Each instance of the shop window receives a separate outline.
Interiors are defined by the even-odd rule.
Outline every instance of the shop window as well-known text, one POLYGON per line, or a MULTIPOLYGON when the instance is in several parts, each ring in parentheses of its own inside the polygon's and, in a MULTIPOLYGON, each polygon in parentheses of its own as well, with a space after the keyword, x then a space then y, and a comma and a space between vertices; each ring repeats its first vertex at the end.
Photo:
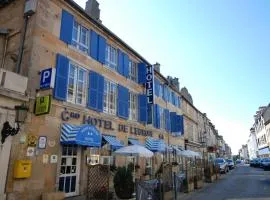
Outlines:
POLYGON ((138 102, 137 102, 138 100, 137 95, 134 93, 130 92, 130 100, 129 105, 130 109, 129 110, 129 119, 132 120, 137 120, 137 108, 138 102))
POLYGON ((137 82, 138 77, 138 73, 137 69, 138 71, 137 63, 131 60, 129 62, 129 78, 135 82, 137 82))
POLYGON ((78 147, 75 145, 63 145, 62 148, 62 152, 60 170, 59 180, 58 185, 58 190, 66 193, 66 196, 73 196, 78 194, 78 184, 80 160, 80 154, 78 151, 78 147))
POLYGON ((116 48, 115 48, 112 46, 108 44, 106 45, 106 49, 105 62, 107 66, 115 70, 117 70, 117 60, 118 60, 117 58, 118 56, 116 48))
POLYGON ((114 115, 116 114, 116 102, 117 88, 116 84, 110 81, 105 79, 104 82, 104 95, 103 111, 106 113, 114 115))
POLYGON ((73 23, 72 41, 72 45, 78 49, 80 49, 82 51, 87 53, 88 52, 89 44, 89 30, 76 22, 75 20, 73 23))
POLYGON ((87 80, 86 76, 87 76, 86 70, 85 70, 82 68, 73 63, 70 63, 69 67, 68 82, 68 100, 69 102, 81 105, 86 105, 86 92, 87 80))

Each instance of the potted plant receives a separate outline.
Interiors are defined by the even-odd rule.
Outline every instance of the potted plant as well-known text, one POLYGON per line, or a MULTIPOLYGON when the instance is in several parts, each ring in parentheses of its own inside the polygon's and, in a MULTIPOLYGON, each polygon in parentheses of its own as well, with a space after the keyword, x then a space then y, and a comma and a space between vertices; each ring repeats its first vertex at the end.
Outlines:
POLYGON ((133 178, 132 174, 133 170, 131 166, 126 167, 118 167, 115 175, 113 180, 114 184, 115 191, 117 196, 122 199, 127 199, 132 198, 132 195, 134 191, 134 185, 133 178))

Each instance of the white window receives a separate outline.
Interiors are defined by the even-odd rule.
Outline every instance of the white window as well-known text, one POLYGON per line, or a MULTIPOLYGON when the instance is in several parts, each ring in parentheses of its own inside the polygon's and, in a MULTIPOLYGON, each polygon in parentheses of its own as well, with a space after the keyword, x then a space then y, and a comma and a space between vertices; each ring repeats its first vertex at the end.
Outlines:
POLYGON ((72 41, 72 45, 84 52, 88 53, 89 43, 89 30, 86 28, 82 26, 75 21, 74 20, 73 26, 72 41))
POLYGON ((117 49, 108 44, 106 46, 106 55, 105 59, 106 61, 106 65, 115 70, 117 69, 117 62, 118 58, 117 49))
POLYGON ((116 84, 109 81, 105 79, 104 82, 104 96, 103 111, 107 113, 115 115, 116 113, 116 103, 117 88, 116 84))
POLYGON ((130 96, 129 109, 130 107, 129 112, 129 119, 133 120, 137 120, 137 95, 134 93, 130 92, 130 96))
POLYGON ((163 95, 163 86, 164 88, 163 84, 160 84, 159 87, 159 97, 161 97, 162 99, 163 95))
POLYGON ((137 63, 133 61, 130 60, 129 63, 129 78, 134 81, 137 82, 138 75, 137 72, 138 74, 137 69, 137 63))
POLYGON ((70 63, 69 67, 68 84, 68 101, 72 103, 83 105, 86 105, 86 89, 87 83, 86 72, 87 71, 73 63, 70 63))
POLYGON ((161 108, 160 106, 160 127, 161 129, 165 129, 165 115, 164 108, 161 108))

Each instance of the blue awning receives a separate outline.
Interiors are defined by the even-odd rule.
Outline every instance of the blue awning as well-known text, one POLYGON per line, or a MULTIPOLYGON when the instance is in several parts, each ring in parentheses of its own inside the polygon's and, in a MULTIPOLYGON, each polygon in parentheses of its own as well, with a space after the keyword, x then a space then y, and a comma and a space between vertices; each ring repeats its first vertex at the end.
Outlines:
POLYGON ((103 135, 104 140, 111 145, 112 150, 115 150, 120 148, 124 146, 121 142, 121 141, 116 138, 115 136, 107 135, 103 135))
POLYGON ((60 143, 63 144, 75 144, 84 146, 95 147, 100 147, 101 145, 101 137, 100 132, 95 128, 97 127, 86 124, 88 125, 76 125, 66 124, 62 124, 61 131, 60 143))
POLYGON ((259 155, 270 154, 269 147, 268 146, 261 149, 258 150, 258 153, 259 155))
POLYGON ((146 140, 145 146, 151 151, 154 152, 164 152, 165 150, 166 144, 165 146, 164 140, 152 138, 153 137, 148 137, 146 140))
POLYGON ((139 145, 143 146, 143 145, 138 139, 130 138, 128 140, 130 144, 135 145, 139 145))

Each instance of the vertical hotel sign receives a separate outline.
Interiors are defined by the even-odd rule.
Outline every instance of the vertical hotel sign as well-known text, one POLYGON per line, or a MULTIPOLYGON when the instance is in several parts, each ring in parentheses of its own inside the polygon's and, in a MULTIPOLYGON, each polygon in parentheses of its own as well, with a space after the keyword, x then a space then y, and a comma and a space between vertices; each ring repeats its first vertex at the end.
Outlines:
POLYGON ((146 87, 147 105, 147 124, 152 124, 153 120, 153 113, 154 95, 154 67, 151 65, 150 65, 146 67, 146 87))
POLYGON ((150 105, 154 104, 154 94, 153 90, 154 86, 154 78, 153 67, 154 66, 150 65, 146 67, 146 90, 147 100, 147 104, 150 105))

